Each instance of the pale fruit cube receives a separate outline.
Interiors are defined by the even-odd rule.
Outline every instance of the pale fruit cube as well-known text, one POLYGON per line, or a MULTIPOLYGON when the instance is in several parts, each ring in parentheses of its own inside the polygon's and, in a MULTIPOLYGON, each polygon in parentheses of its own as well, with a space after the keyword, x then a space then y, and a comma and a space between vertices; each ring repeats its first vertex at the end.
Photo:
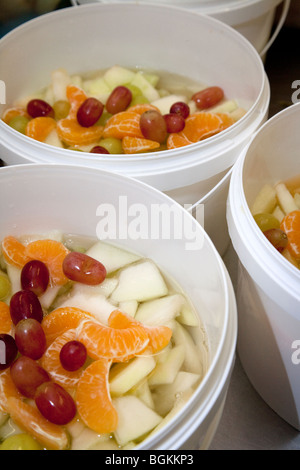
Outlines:
POLYGON ((124 301, 119 303, 119 309, 123 312, 133 317, 135 317, 135 315, 137 311, 138 306, 138 302, 135 300, 131 300, 127 301, 124 301))
POLYGON ((183 363, 185 355, 185 349, 183 345, 179 345, 169 350, 167 356, 164 361, 159 363, 153 371, 148 380, 149 386, 153 387, 153 386, 172 383, 177 375, 183 363))
POLYGON ((103 324, 107 325, 109 315, 117 308, 114 304, 110 302, 102 295, 98 294, 96 295, 77 292, 73 295, 71 295, 61 303, 58 307, 76 307, 81 309, 92 314, 97 320, 103 324))
POLYGON ((166 114, 170 113, 170 109, 173 104, 177 102, 187 102, 187 98, 182 95, 178 95, 172 94, 167 96, 163 97, 151 102, 151 104, 157 107, 163 115, 166 114))
POLYGON ((44 141, 45 144, 56 147, 60 148, 64 148, 64 147, 59 137, 56 129, 53 129, 48 135, 44 141))
POLYGON ((277 203, 276 191, 275 191, 274 187, 269 184, 265 184, 260 191, 256 197, 252 205, 251 210, 252 214, 254 215, 260 213, 271 213, 274 209, 277 203))
POLYGON ((193 308, 189 303, 187 300, 183 305, 181 309, 180 313, 176 318, 176 320, 182 324, 195 327, 199 326, 199 319, 196 313, 193 308))
POLYGON ((155 360, 151 355, 146 357, 137 357, 132 360, 128 363, 121 363, 114 365, 110 372, 109 383, 110 391, 112 395, 117 396, 124 394, 130 390, 145 378, 155 368, 156 364, 155 360))
POLYGON ((140 256, 116 246, 101 241, 97 241, 92 247, 87 250, 86 254, 99 261, 104 265, 108 274, 109 274, 134 262, 140 259, 140 256))
POLYGON ((294 200, 299 210, 300 208, 300 193, 295 193, 294 198, 294 200))
POLYGON ((136 86, 140 89, 142 93, 149 101, 150 102, 152 102, 159 99, 161 97, 155 87, 151 85, 151 84, 144 76, 142 72, 137 72, 131 82, 132 85, 136 86))
POLYGON ((115 278, 109 278, 107 277, 101 284, 95 285, 87 285, 79 283, 75 283, 73 286, 72 291, 72 295, 78 293, 83 293, 87 295, 95 295, 99 294, 105 297, 109 297, 118 284, 118 280, 115 278))
POLYGON ((298 207, 293 197, 288 189, 284 183, 278 183, 275 187, 276 192, 279 203, 284 213, 287 214, 293 211, 298 210, 298 207))
POLYGON ((153 393, 153 397, 156 409, 160 415, 164 416, 172 409, 175 404, 181 397, 182 393, 188 392, 190 396, 193 392, 195 385, 200 381, 201 375, 192 373, 191 372, 179 371, 173 383, 169 384, 161 385, 156 387, 153 393))
POLYGON ((180 314, 183 305, 185 301, 184 297, 180 294, 172 294, 157 299, 148 301, 141 304, 140 305, 135 316, 135 319, 147 325, 152 326, 165 325, 175 318, 180 314))
POLYGON ((54 71, 53 71, 51 75, 52 93, 53 91, 54 102, 57 101, 62 100, 66 101, 67 99, 66 91, 67 87, 71 82, 71 79, 68 73, 63 69, 58 69, 54 71))
POLYGON ((209 112, 218 113, 230 113, 234 111, 238 108, 237 102, 234 100, 226 100, 221 103, 213 107, 209 108, 209 112))
POLYGON ((203 369, 200 352, 187 329, 185 328, 176 321, 176 325, 174 329, 172 338, 176 346, 183 345, 185 349, 185 357, 183 367, 186 371, 202 375, 203 369))
POLYGON ((150 261, 146 260, 145 261, 129 266, 121 271, 119 275, 119 283, 117 287, 113 292, 111 296, 112 301, 119 302, 130 300, 134 300, 141 302, 166 295, 168 293, 168 289, 164 280, 159 270, 155 264, 150 261))
POLYGON ((21 286, 21 281, 20 279, 21 271, 22 270, 17 267, 10 264, 7 264, 6 266, 7 274, 11 283, 11 293, 12 295, 22 289, 21 286))
POLYGON ((87 94, 97 98, 98 99, 104 104, 105 104, 112 90, 111 89, 106 82, 103 77, 97 77, 97 78, 89 80, 84 81, 83 84, 83 88, 87 94))
POLYGON ((135 72, 132 71, 126 68, 122 67, 118 65, 114 65, 105 72, 103 77, 105 81, 112 91, 115 87, 122 85, 126 85, 125 84, 131 83, 135 76, 135 72))
POLYGON ((53 303, 60 289, 60 286, 48 286, 48 287, 45 292, 41 295, 39 297, 40 302, 42 307, 46 309, 48 309, 53 303))
POLYGON ((144 380, 136 387, 132 389, 131 393, 144 402, 149 408, 154 409, 154 402, 153 400, 151 391, 147 380, 144 380))
POLYGON ((280 205, 277 205, 274 210, 272 214, 273 216, 277 218, 277 219, 281 224, 281 222, 285 215, 284 213, 279 206, 280 205))
POLYGON ((118 425, 114 435, 117 442, 121 446, 125 445, 131 441, 135 441, 135 440, 149 432, 161 422, 162 417, 150 408, 146 406, 143 402, 133 395, 126 395, 124 396, 113 399, 113 404, 118 414, 118 425))

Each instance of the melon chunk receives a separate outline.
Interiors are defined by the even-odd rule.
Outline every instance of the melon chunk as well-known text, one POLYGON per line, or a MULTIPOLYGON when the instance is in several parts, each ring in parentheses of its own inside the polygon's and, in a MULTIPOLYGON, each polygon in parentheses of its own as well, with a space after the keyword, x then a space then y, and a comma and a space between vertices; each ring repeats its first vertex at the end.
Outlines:
POLYGON ((276 192, 275 188, 269 184, 265 184, 261 189, 255 199, 251 207, 251 211, 252 215, 260 213, 271 213, 274 209, 277 203, 277 199, 276 192))
POLYGON ((119 303, 119 309, 123 312, 133 317, 135 316, 138 306, 138 302, 135 300, 131 300, 127 301, 124 301, 119 303))
POLYGON ((115 278, 106 278, 101 284, 95 285, 87 285, 79 283, 74 283, 72 290, 72 295, 78 293, 83 293, 87 295, 101 295, 105 297, 109 297, 110 295, 116 287, 119 281, 115 278))
POLYGON ((189 326, 198 327, 199 325, 199 318, 198 318, 196 313, 193 309, 191 305, 190 305, 187 300, 183 305, 181 309, 180 313, 176 318, 177 321, 185 325, 189 326))
POLYGON ((17 267, 10 264, 6 264, 6 268, 7 274, 11 283, 11 293, 12 295, 22 289, 21 286, 21 282, 20 278, 21 274, 21 269, 17 267))
POLYGON ((134 395, 145 403, 149 408, 153 409, 155 408, 154 403, 152 396, 152 394, 147 380, 143 380, 138 386, 133 388, 131 392, 134 395))
POLYGON ((97 241, 92 247, 87 250, 86 254, 99 261, 104 265, 108 274, 109 274, 134 262, 140 259, 140 256, 137 255, 121 248, 101 241, 97 241))
POLYGON ((112 301, 119 302, 131 300, 135 300, 141 302, 166 295, 168 292, 167 286, 159 270, 155 264, 147 259, 142 262, 129 266, 121 271, 119 277, 119 282, 117 287, 113 292, 111 296, 112 301))
POLYGON ((121 363, 114 365, 110 372, 109 383, 110 391, 112 395, 117 396, 127 393, 131 389, 140 382, 155 368, 156 364, 155 360, 151 355, 146 357, 137 357, 132 360, 128 363, 121 363))
POLYGON ((178 95, 172 94, 160 98, 151 102, 151 104, 157 107, 163 115, 166 114, 170 113, 170 109, 173 104, 177 102, 185 102, 186 104, 187 100, 186 97, 182 95, 178 95))
POLYGON ((71 450, 87 450, 95 446, 100 445, 108 445, 110 439, 110 435, 108 434, 99 435, 99 434, 85 426, 81 420, 74 420, 66 427, 71 437, 71 450))
POLYGON ((118 414, 118 425, 114 435, 116 440, 119 445, 123 446, 130 442, 139 438, 149 432, 162 421, 162 417, 146 405, 138 398, 132 395, 126 395, 124 396, 113 399, 113 404, 118 414))
POLYGON ((66 92, 67 86, 71 83, 71 79, 68 73, 63 69, 57 69, 52 72, 51 77, 51 82, 54 102, 57 101, 61 100, 66 101, 67 99, 66 92))
POLYGON ((185 301, 184 297, 180 294, 171 294, 161 298, 145 302, 140 305, 134 318, 144 324, 151 326, 167 325, 168 323, 179 315, 183 305, 185 301))
POLYGON ((202 375, 203 368, 201 360, 201 356, 200 352, 187 329, 185 328, 176 321, 176 325, 173 331, 173 336, 172 336, 175 346, 183 345, 185 350, 185 357, 184 361, 183 366, 186 371, 202 375))
POLYGON ((149 386, 153 386, 165 384, 171 384, 175 379, 183 363, 185 355, 185 349, 183 345, 178 346, 173 348, 168 352, 167 356, 164 361, 159 363, 153 371, 151 375, 148 380, 149 386))
POLYGON ((92 314, 97 320, 103 324, 107 325, 109 315, 117 308, 116 305, 110 302, 102 295, 96 295, 77 292, 64 300, 62 304, 58 305, 58 307, 74 307, 79 308, 88 312, 92 314))
POLYGON ((142 72, 137 72, 134 76, 131 82, 131 84, 139 88, 144 96, 150 101, 148 102, 152 102, 159 99, 160 97, 159 93, 155 87, 151 85, 151 84, 147 79, 142 72))
POLYGON ((135 76, 135 72, 132 71, 126 68, 122 67, 118 65, 115 65, 111 67, 104 73, 103 77, 105 81, 112 91, 115 87, 129 83, 133 80, 135 76))

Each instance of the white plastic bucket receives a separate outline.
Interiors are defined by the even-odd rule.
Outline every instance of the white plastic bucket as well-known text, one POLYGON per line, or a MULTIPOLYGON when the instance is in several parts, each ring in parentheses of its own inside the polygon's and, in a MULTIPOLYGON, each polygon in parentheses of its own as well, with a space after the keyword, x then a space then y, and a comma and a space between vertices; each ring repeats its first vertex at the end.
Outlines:
POLYGON ((229 192, 227 217, 230 236, 235 250, 240 261, 237 279, 237 296, 239 323, 238 351, 243 366, 251 382, 269 406, 296 429, 300 430, 300 365, 293 361, 293 353, 297 355, 294 342, 300 340, 300 272, 273 248, 256 224, 249 209, 259 191, 265 183, 273 184, 299 174, 300 118, 300 102, 277 114, 260 129, 243 153, 233 169, 229 192))
MULTIPOLYGON (((151 214, 152 205, 169 207, 175 215, 188 223, 189 228, 201 243, 195 251, 187 248, 192 239, 185 233, 180 239, 174 235, 172 223, 169 238, 154 239, 143 237, 132 239, 129 231, 120 239, 111 237, 110 241, 154 260, 162 270, 180 284, 195 306, 207 332, 210 352, 210 363, 206 376, 190 400, 162 430, 138 446, 139 449, 196 449, 208 447, 216 430, 221 416, 235 356, 237 325, 236 305, 231 283, 223 263, 211 241, 197 221, 178 204, 164 194, 149 186, 136 180, 101 170, 80 166, 43 164, 9 166, 0 170, 1 197, 0 204, 0 214, 2 222, 0 230, 0 239, 9 234, 16 235, 27 233, 46 233, 53 229, 58 229, 64 232, 93 237, 97 237, 97 225, 100 219, 96 214, 100 204, 112 205, 118 214, 120 207, 120 198, 126 198, 128 209, 137 203, 144 206, 143 214, 151 214)), ((124 229, 118 216, 116 222, 116 233, 124 229)), ((151 217, 147 220, 151 225, 151 217)))
MULTIPOLYGON (((227 97, 236 98, 241 105, 249 108, 245 116, 227 130, 207 140, 179 149, 133 156, 115 155, 94 157, 87 153, 63 150, 40 143, 24 136, 0 121, 0 145, 1 157, 7 164, 53 162, 93 166, 137 178, 165 192, 182 204, 195 204, 217 185, 235 162, 242 148, 267 117, 270 97, 269 83, 260 57, 246 39, 230 27, 215 19, 174 7, 158 5, 115 4, 96 4, 60 10, 31 21, 16 29, 0 40, 0 61, 1 79, 6 83, 6 98, 7 106, 19 97, 35 91, 49 82, 50 72, 60 67, 66 68, 71 74, 108 67, 115 64, 131 67, 138 65, 154 70, 164 69, 172 73, 186 74, 189 78, 209 84, 216 83, 223 87, 227 97), (24 60, 24 50, 32 51, 24 60), (190 26, 182 30, 182 24, 190 26), (85 33, 87 24, 90 34, 85 33), (14 73, 17 62, 18 74, 14 73), (174 50, 180 59, 174 57, 174 50)), ((0 105, 0 113, 6 108, 0 105)))
MULTIPOLYGON (((246 37, 263 57, 276 39, 286 19, 290 4, 290 0, 162 0, 138 0, 137 3, 159 3, 170 4, 180 6, 196 12, 207 14, 231 26, 246 37), (273 27, 275 13, 277 8, 282 3, 282 8, 280 18, 271 36, 272 25, 273 27)), ((115 0, 72 0, 73 6, 99 2, 104 3, 110 3, 115 0)))

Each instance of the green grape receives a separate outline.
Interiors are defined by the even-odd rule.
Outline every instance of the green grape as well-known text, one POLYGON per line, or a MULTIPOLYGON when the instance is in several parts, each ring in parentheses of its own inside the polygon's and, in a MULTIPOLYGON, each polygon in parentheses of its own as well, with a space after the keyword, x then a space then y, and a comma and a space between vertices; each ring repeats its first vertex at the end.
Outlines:
POLYGON ((11 289, 11 285, 10 281, 8 277, 5 273, 0 273, 0 299, 1 301, 7 298, 10 293, 11 289))
POLYGON ((149 102, 149 101, 144 95, 140 94, 141 95, 138 95, 132 99, 130 107, 131 106, 133 106, 139 104, 148 104, 149 102))
POLYGON ((254 218, 256 222, 260 229, 264 232, 271 229, 278 228, 280 227, 280 223, 278 219, 274 216, 272 214, 264 213, 254 214, 254 218))
POLYGON ((138 96, 142 95, 141 89, 134 85, 130 84, 125 84, 127 85, 123 85, 130 90, 132 94, 132 98, 134 98, 138 96))
POLYGON ((30 435, 25 433, 20 433, 22 434, 16 434, 5 439, 0 446, 0 450, 42 450, 42 448, 36 440, 31 436, 30 435))
POLYGON ((56 120, 58 120, 66 118, 68 116, 70 109, 70 103, 67 101, 63 100, 59 100, 55 102, 53 106, 54 111, 56 120))
POLYGON ((121 154, 123 153, 122 144, 121 140, 111 137, 109 138, 101 139, 99 145, 103 147, 107 150, 108 150, 110 154, 121 154))
POLYGON ((101 116, 97 122, 96 121, 96 125, 98 125, 105 126, 105 125, 108 120, 108 119, 113 115, 109 113, 105 110, 104 110, 101 116))
POLYGON ((24 116, 16 116, 9 121, 9 126, 21 133, 24 134, 26 133, 26 127, 29 121, 29 119, 24 116))

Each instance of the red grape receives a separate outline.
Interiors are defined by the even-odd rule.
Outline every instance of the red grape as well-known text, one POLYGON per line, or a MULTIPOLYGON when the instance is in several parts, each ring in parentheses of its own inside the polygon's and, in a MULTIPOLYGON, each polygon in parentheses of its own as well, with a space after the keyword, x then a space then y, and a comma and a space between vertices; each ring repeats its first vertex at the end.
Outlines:
POLYGON ((140 128, 143 135, 146 139, 152 140, 157 142, 162 143, 166 140, 167 134, 167 128, 165 120, 161 113, 155 110, 147 110, 141 115, 140 122, 140 128))
POLYGON ((81 368, 84 364, 86 360, 87 356, 87 352, 86 348, 83 343, 75 340, 74 341, 70 341, 65 344, 62 348, 60 352, 60 361, 62 365, 66 370, 71 371, 75 371, 81 368))
POLYGON ((110 152, 105 148, 101 146, 96 146, 94 147, 90 150, 90 153, 107 154, 110 154, 110 152))
POLYGON ((83 253, 77 252, 71 252, 64 258, 63 265, 63 271, 66 276, 71 280, 84 284, 91 285, 97 285, 103 282, 106 276, 106 270, 103 264, 95 259, 83 253))
POLYGON ((38 296, 44 293, 48 287, 49 281, 49 272, 47 266, 43 262, 36 260, 32 260, 25 264, 21 272, 21 284, 23 290, 27 289, 32 291, 38 296))
POLYGON ((22 290, 17 292, 11 297, 10 304, 10 313, 12 320, 15 325, 20 321, 27 318, 33 318, 40 322, 42 321, 43 317, 43 311, 40 302, 38 298, 34 292, 27 290, 22 290))
POLYGON ((80 106, 77 112, 77 120, 80 125, 84 127, 90 127, 94 125, 98 120, 101 116, 103 112, 104 106, 100 101, 95 98, 87 98, 80 106))
POLYGON ((14 383, 17 388, 25 397, 30 398, 34 398, 37 389, 41 384, 50 380, 49 375, 46 370, 41 367, 36 361, 28 357, 24 356, 20 356, 11 366, 10 370, 12 379, 14 383))
POLYGON ((264 234, 273 246, 281 253, 286 247, 288 243, 288 238, 285 232, 278 228, 272 228, 274 229, 270 229, 263 232, 264 234))
POLYGON ((167 132, 170 133, 175 133, 179 132, 183 130, 185 126, 185 120, 182 116, 182 115, 174 113, 171 113, 164 115, 165 123, 166 121, 167 132))
POLYGON ((207 109, 217 104, 223 99, 224 95, 223 89, 219 87, 215 86, 212 86, 200 91, 196 93, 192 96, 192 100, 194 100, 198 109, 203 110, 203 109, 207 109))
POLYGON ((27 111, 29 115, 33 118, 40 117, 50 117, 54 118, 55 113, 51 105, 44 101, 45 100, 37 99, 33 99, 28 102, 27 107, 27 111))
POLYGON ((184 102, 175 102, 170 108, 170 113, 178 114, 182 116, 185 120, 189 115, 190 113, 190 109, 188 105, 184 102))
POLYGON ((4 369, 8 368, 15 359, 18 353, 18 349, 15 340, 11 335, 7 334, 0 334, 0 370, 4 370, 4 369))
POLYGON ((38 387, 35 396, 35 402, 42 415, 49 421, 58 425, 65 425, 73 419, 76 413, 76 406, 74 401, 70 394, 62 387, 59 384, 49 381, 38 387))
POLYGON ((40 323, 36 320, 32 318, 30 318, 19 321, 15 328, 15 340, 19 351, 22 355, 27 356, 35 360, 41 358, 44 353, 46 349, 46 337, 43 329, 40 323))
POLYGON ((106 110, 111 114, 116 114, 120 112, 125 111, 131 102, 132 100, 132 93, 127 87, 123 86, 117 86, 112 92, 109 97, 106 103, 106 110))

